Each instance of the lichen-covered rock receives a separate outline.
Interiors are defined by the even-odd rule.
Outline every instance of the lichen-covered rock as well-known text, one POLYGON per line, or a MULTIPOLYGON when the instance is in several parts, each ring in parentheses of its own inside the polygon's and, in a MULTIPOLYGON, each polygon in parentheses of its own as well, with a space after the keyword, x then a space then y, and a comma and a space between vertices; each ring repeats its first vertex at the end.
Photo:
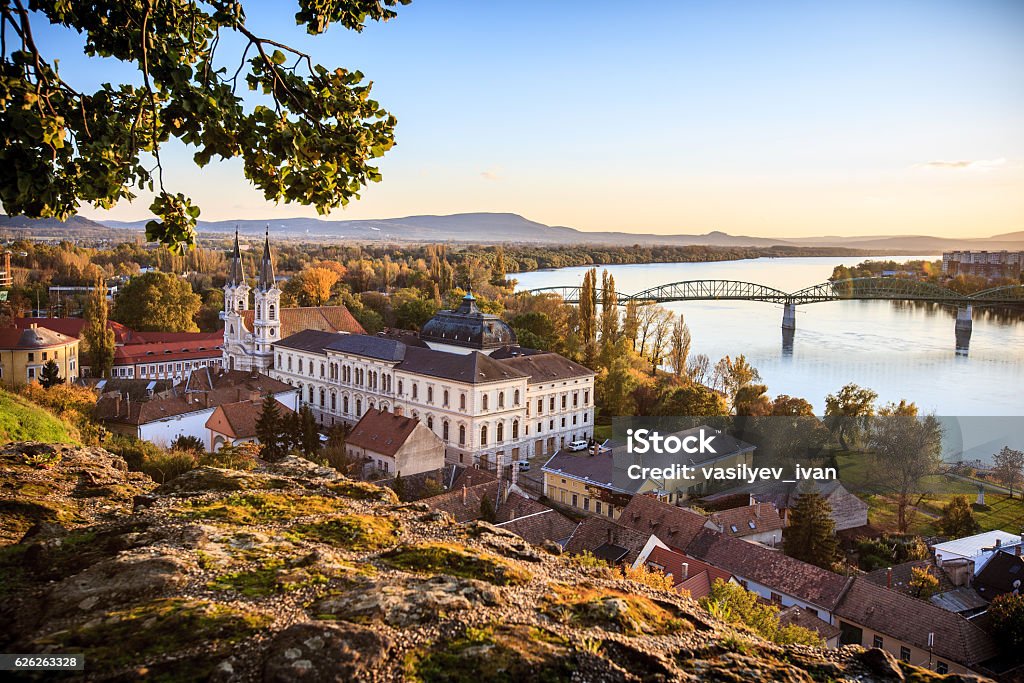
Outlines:
POLYGON ((267 649, 264 660, 262 680, 268 683, 291 683, 297 681, 319 683, 381 680, 388 664, 388 657, 391 647, 387 637, 370 629, 352 624, 327 624, 320 622, 308 622, 293 625, 275 636, 267 649))

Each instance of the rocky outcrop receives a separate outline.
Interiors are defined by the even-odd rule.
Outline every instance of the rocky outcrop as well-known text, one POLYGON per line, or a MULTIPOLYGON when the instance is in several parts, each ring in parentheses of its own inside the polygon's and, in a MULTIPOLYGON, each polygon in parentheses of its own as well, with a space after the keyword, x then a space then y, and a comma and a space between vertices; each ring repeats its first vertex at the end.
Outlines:
POLYGON ((856 647, 828 651, 805 647, 782 648, 726 626, 680 595, 621 580, 525 542, 513 533, 485 523, 460 525, 415 505, 399 505, 392 491, 345 479, 334 471, 293 457, 246 473, 202 467, 160 487, 126 469, 122 460, 100 449, 13 444, 0 451, 1 502, 14 510, 28 498, 54 514, 5 524, 0 556, 0 623, 0 651, 43 653, 85 652, 88 680, 345 681, 467 681, 890 680, 897 675, 924 681, 939 677, 856 647))

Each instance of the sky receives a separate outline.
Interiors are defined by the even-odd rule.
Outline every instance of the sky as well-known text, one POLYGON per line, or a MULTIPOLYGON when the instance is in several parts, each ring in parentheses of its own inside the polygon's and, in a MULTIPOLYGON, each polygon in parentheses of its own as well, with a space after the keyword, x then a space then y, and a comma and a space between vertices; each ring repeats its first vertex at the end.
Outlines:
MULTIPOLYGON (((355 34, 336 27, 313 38, 294 25, 295 4, 286 0, 249 0, 245 5, 250 29, 307 51, 321 64, 361 70, 374 83, 373 96, 398 118, 396 147, 378 164, 385 178, 330 219, 357 219, 481 211, 518 213, 538 222, 590 230, 692 234, 720 230, 734 234, 783 237, 872 234, 983 236, 1024 230, 1024 3, 1017 0, 804 1, 577 2, 414 0, 396 19, 355 34)), ((313 208, 269 203, 245 180, 238 159, 195 169, 188 149, 175 144, 162 151, 167 189, 184 192, 202 207, 202 219, 316 216, 313 208)), ((124 66, 86 59, 77 35, 40 26, 38 41, 60 58, 63 77, 83 86, 131 76, 124 66)), ((144 196, 107 212, 83 208, 88 218, 146 219, 149 199, 144 196)))

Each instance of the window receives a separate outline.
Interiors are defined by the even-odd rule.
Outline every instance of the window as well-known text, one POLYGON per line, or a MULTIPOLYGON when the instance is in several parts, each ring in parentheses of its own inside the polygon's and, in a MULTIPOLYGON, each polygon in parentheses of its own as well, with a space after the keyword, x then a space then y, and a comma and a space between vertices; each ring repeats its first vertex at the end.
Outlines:
POLYGON ((487 394, 482 395, 482 410, 486 411, 487 409, 488 411, 488 400, 489 398, 487 394))
POLYGON ((595 504, 595 513, 599 515, 602 514, 602 504, 600 501, 596 501, 595 504))
POLYGON ((578 406, 579 400, 579 394, 578 392, 574 392, 573 397, 573 406, 574 408, 578 406))
POLYGON ((910 662, 911 652, 909 648, 905 646, 901 646, 900 651, 900 659, 905 662, 910 662))
POLYGON ((578 507, 578 495, 576 494, 572 494, 571 501, 572 507, 578 507))
POLYGON ((443 393, 443 406, 448 408, 449 404, 449 392, 446 388, 443 393))
POLYGON ((610 504, 607 507, 607 515, 609 518, 613 517, 614 511, 614 506, 610 504))
POLYGON ((460 425, 459 430, 459 444, 464 446, 466 438, 466 429, 464 425, 460 425))
POLYGON ((460 410, 465 411, 466 409, 466 395, 461 393, 460 398, 460 410))
POLYGON ((292 371, 292 356, 289 356, 287 360, 287 367, 288 371, 292 371))
POLYGON ((433 418, 432 416, 428 416, 427 421, 427 425, 429 429, 433 430, 433 418))
POLYGON ((48 352, 44 351, 42 353, 42 360, 45 361, 48 359, 48 352))
POLYGON ((586 511, 590 511, 590 500, 588 497, 584 497, 583 505, 583 509, 586 511))
POLYGON ((498 395, 498 407, 499 409, 504 408, 504 392, 499 390, 498 395))
POLYGON ((563 394, 561 397, 561 407, 564 411, 567 407, 567 396, 563 394))
POLYGON ((514 393, 514 405, 517 406, 520 404, 520 390, 516 389, 514 393))
POLYGON ((480 446, 487 446, 488 429, 486 425, 481 427, 480 438, 480 446))
POLYGON ((770 598, 772 603, 778 605, 782 605, 782 598, 780 594, 774 592, 770 592, 770 598))
POLYGON ((543 400, 538 398, 537 403, 537 413, 538 415, 542 414, 543 410, 543 400))
POLYGON ((418 396, 418 386, 415 382, 412 386, 412 398, 417 400, 418 396))
POLYGON ((321 408, 325 408, 325 391, 322 387, 319 391, 319 399, 320 399, 319 403, 321 408))
POLYGON ((875 634, 873 637, 872 647, 882 649, 884 649, 884 640, 882 636, 875 634))
POLYGON ((550 397, 549 406, 549 410, 554 412, 555 408, 555 400, 556 400, 554 396, 550 397))
POLYGON ((332 391, 331 396, 331 410, 332 412, 336 412, 337 408, 336 393, 332 391))
POLYGON ((33 352, 29 352, 28 355, 28 362, 34 362, 35 358, 35 356, 33 352))
POLYGON ((939 674, 947 674, 949 670, 948 664, 942 661, 937 662, 936 672, 939 674))
POLYGON ((434 403, 433 402, 433 387, 429 386, 428 385, 427 392, 427 402, 430 404, 434 403))
POLYGON ((404 383, 401 379, 398 382, 398 394, 402 396, 404 389, 404 383))
POLYGON ((449 421, 445 420, 442 425, 443 440, 447 442, 449 439, 449 421))
POLYGON ((361 416, 362 412, 362 404, 361 399, 356 399, 355 405, 356 409, 356 416, 361 416))
POLYGON ((519 423, 517 420, 512 422, 512 439, 519 439, 519 423))
POLYGON ((588 390, 584 392, 584 405, 589 405, 590 399, 590 394, 589 390, 588 390))
POLYGON ((343 395, 342 404, 343 407, 342 412, 348 415, 349 411, 349 398, 347 395, 343 395))
POLYGON ((499 422, 496 428, 496 441, 500 443, 504 440, 504 423, 499 422))
POLYGON ((28 372, 28 378, 31 379, 35 378, 35 369, 33 368, 29 368, 27 372, 28 372))
POLYGON ((270 320, 275 320, 276 312, 276 308, 274 304, 270 304, 268 308, 269 315, 268 316, 270 320))
POLYGON ((311 384, 308 388, 308 402, 311 403, 314 401, 314 388, 311 384))

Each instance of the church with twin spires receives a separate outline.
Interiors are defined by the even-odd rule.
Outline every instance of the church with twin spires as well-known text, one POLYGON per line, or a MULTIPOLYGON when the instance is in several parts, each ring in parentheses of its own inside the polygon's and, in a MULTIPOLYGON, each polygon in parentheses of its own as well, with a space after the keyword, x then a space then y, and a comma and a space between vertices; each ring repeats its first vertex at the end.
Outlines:
POLYGON ((365 335, 365 331, 345 306, 301 307, 281 308, 281 292, 276 282, 268 231, 266 235, 254 289, 249 287, 244 270, 237 230, 227 280, 224 287, 224 323, 223 368, 250 371, 252 370, 268 375, 273 366, 273 345, 283 338, 304 330, 314 330, 365 335))

